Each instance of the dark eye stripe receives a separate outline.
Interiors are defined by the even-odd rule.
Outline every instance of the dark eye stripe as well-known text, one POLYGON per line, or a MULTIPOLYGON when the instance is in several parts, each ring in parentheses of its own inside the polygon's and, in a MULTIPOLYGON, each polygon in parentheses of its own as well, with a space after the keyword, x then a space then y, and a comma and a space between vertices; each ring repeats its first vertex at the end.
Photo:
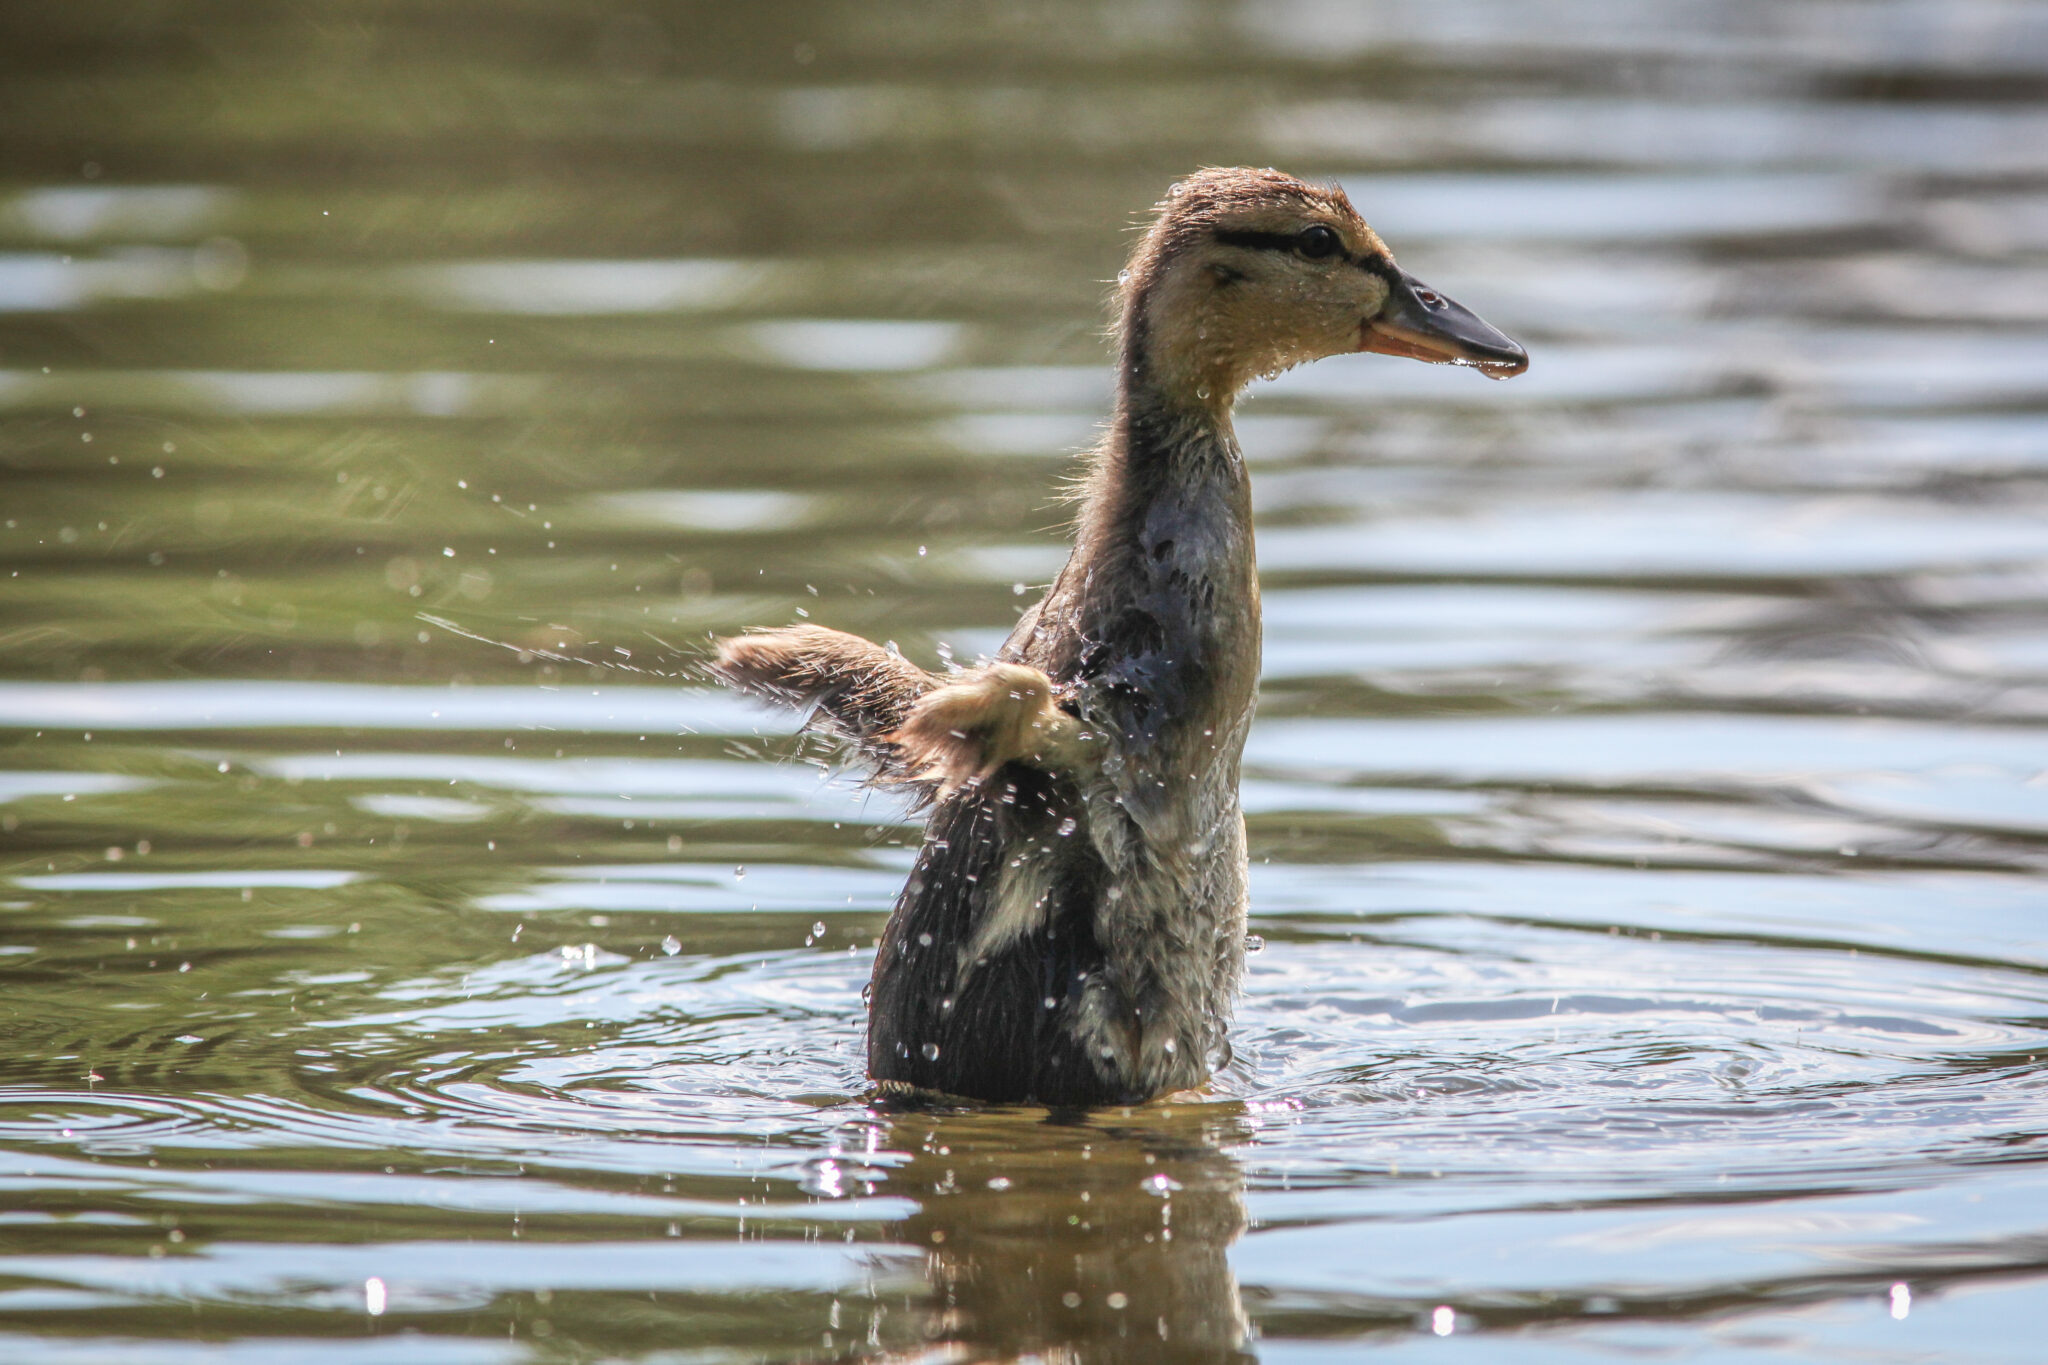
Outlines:
MULTIPOLYGON (((1297 250, 1300 243, 1299 234, 1237 229, 1216 229, 1214 238, 1223 244, 1250 249, 1269 250, 1291 253, 1297 250)), ((1376 253, 1353 256, 1347 254, 1343 257, 1359 268, 1392 283, 1398 273, 1391 259, 1376 253)))
POLYGON ((1298 234, 1230 229, 1218 229, 1214 235, 1219 242, 1238 247, 1289 252, 1294 251, 1299 242, 1298 234))
POLYGON ((1366 272, 1377 276, 1390 285, 1395 283, 1400 273, 1391 259, 1384 255, 1373 253, 1351 258, 1354 265, 1366 272))

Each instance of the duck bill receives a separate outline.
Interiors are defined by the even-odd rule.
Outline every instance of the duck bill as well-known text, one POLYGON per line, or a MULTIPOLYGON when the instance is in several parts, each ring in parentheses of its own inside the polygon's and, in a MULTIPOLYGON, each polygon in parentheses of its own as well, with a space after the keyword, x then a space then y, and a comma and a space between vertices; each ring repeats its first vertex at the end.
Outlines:
POLYGON ((1362 325, 1360 350, 1364 351, 1474 367, 1490 378, 1503 379, 1522 373, 1529 365, 1527 353, 1520 345, 1464 307, 1406 273, 1397 271, 1381 311, 1362 325))

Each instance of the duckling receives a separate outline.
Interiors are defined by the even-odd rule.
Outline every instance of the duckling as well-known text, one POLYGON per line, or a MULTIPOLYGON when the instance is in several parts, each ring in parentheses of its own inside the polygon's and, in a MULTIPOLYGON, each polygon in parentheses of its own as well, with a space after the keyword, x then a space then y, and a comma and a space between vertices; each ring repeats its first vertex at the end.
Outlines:
POLYGON ((848 741, 881 782, 906 787, 931 806, 922 848, 881 940, 871 979, 867 1063, 878 1089, 1067 1107, 1133 1103, 1200 1085, 1229 1057, 1226 1030, 1245 964, 1247 849, 1238 775, 1259 677, 1261 622, 1248 474, 1231 422, 1234 399, 1250 381, 1320 357, 1364 351, 1472 366, 1498 379, 1527 369, 1525 350, 1471 312, 1405 273, 1342 192, 1268 169, 1208 168, 1171 187, 1118 281, 1118 389, 1112 424, 1089 460, 1070 557, 1045 597, 1026 611, 992 662, 940 676, 862 638, 808 624, 722 640, 712 671, 738 690, 809 712, 811 726, 848 741))

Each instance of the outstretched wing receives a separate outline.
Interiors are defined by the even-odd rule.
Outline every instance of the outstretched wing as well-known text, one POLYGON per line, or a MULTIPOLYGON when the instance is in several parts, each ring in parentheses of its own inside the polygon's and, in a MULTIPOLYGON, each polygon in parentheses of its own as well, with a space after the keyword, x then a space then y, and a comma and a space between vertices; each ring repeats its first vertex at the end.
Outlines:
POLYGON ((910 780, 897 747, 886 738, 899 727, 919 700, 945 681, 912 663, 894 651, 848 633, 808 624, 757 632, 723 640, 709 671, 723 682, 744 693, 807 713, 810 726, 852 742, 883 779, 910 780))

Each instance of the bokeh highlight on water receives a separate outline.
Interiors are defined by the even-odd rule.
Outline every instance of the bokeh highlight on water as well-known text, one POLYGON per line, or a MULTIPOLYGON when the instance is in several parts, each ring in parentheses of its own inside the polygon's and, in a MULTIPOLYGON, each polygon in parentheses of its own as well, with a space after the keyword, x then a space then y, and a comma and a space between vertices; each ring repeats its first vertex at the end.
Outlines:
POLYGON ((2048 1294, 2048 932, 2042 882, 2048 796, 2048 6, 1980 0, 1224 4, 636 6, 426 4, 14 6, 0 27, 0 1357, 67 1362, 964 1359, 2030 1361, 2048 1294), (1139 211, 1193 165, 1245 161, 1340 180, 1409 267, 1529 343, 1534 367, 1511 385, 1378 357, 1333 360, 1257 388, 1243 407, 1267 610, 1265 697, 1246 760, 1258 936, 1232 1067, 1205 1094, 1104 1114, 871 1108, 862 1094, 860 985, 917 832, 898 804, 823 773, 781 722, 680 676, 707 633, 806 618, 964 659, 993 647, 1062 558, 1057 482, 1104 414, 1103 294, 1139 211))

